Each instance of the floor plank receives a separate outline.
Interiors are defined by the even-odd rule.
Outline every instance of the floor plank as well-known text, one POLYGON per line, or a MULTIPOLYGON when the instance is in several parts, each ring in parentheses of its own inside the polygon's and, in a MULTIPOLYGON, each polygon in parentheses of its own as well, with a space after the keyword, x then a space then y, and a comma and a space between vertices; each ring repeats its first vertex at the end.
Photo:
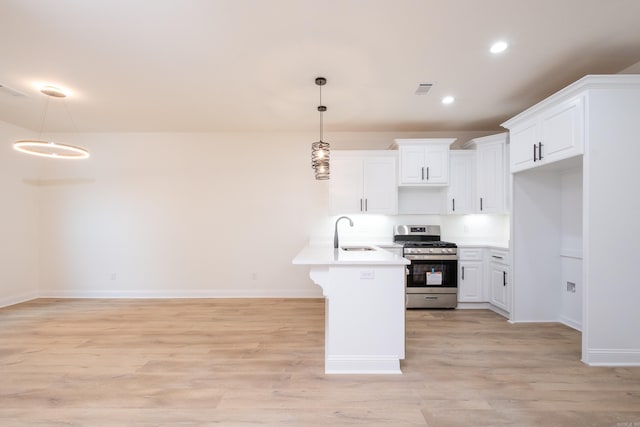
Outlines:
POLYGON ((41 299, 0 309, 0 426, 47 425, 91 425, 178 426, 201 425, 250 426, 260 425, 477 426, 515 425, 522 426, 640 426, 640 368, 593 368, 580 363, 580 333, 559 324, 510 324, 490 310, 408 310, 407 315, 407 357, 402 363, 403 375, 324 375, 324 301, 319 299, 202 299, 144 300, 41 299))

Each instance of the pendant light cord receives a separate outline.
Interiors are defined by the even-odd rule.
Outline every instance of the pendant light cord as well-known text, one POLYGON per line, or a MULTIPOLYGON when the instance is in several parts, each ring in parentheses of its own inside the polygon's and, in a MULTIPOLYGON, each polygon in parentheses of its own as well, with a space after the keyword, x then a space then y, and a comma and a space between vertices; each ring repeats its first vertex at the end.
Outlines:
POLYGON ((51 96, 47 96, 46 98, 44 111, 43 111, 42 115, 41 120, 39 131, 38 139, 42 139, 42 134, 44 127, 48 110, 49 101, 51 96))
POLYGON ((322 85, 319 85, 319 102, 320 122, 320 142, 324 141, 323 140, 323 111, 321 107, 322 107, 322 85))

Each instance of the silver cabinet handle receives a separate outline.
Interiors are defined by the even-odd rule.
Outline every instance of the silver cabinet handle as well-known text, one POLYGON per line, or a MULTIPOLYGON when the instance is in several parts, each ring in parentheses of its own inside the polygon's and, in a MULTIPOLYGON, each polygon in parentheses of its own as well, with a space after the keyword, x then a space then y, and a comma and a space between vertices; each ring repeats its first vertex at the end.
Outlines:
POLYGON ((363 209, 363 200, 361 197, 360 202, 360 210, 362 213, 363 209))
POLYGON ((438 298, 439 297, 431 296, 425 296, 424 299, 427 300, 437 300, 438 298))
POLYGON ((464 276, 465 268, 463 265, 461 268, 462 277, 461 277, 463 281, 465 278, 464 276))
POLYGON ((452 211, 455 212, 455 198, 453 198, 452 201, 452 211))
POLYGON ((367 198, 363 199, 365 200, 365 212, 368 211, 368 200, 367 198))
POLYGON ((421 179, 424 180, 424 167, 422 167, 421 170, 421 179))
POLYGON ((501 256, 492 255, 493 258, 500 259, 505 259, 501 256))
POLYGON ((480 201, 480 209, 482 212, 483 208, 483 199, 481 196, 480 201))
POLYGON ((503 271, 503 286, 506 286, 507 282, 506 284, 506 271, 503 271))
POLYGON ((537 161, 536 154, 537 154, 536 151, 536 144, 533 144, 533 161, 535 162, 537 161))
POLYGON ((429 167, 426 168, 427 174, 426 176, 428 177, 425 179, 429 180, 429 167))

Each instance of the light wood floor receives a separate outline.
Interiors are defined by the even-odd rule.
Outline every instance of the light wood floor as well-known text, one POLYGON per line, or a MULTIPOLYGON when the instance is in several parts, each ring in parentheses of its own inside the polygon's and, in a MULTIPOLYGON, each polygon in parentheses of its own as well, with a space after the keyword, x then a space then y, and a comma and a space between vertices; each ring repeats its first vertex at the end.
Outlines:
POLYGON ((407 356, 402 367, 404 375, 327 376, 323 374, 324 336, 324 300, 312 299, 88 300, 64 300, 42 299, 0 309, 0 426, 42 425, 47 426, 93 425, 170 426, 212 425, 237 426, 269 425, 468 426, 640 426, 640 368, 589 368, 580 362, 580 333, 559 324, 512 325, 492 312, 480 310, 434 311, 415 310, 407 312, 407 356))

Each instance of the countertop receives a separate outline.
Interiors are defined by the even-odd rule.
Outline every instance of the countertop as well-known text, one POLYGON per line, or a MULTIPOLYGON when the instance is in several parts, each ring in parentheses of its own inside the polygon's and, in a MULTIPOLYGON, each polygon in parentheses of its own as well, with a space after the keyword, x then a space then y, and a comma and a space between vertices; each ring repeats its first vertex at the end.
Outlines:
POLYGON ((470 247, 494 248, 509 250, 509 242, 489 242, 483 241, 485 242, 463 241, 455 242, 459 248, 470 247))
MULTIPOLYGON (((347 251, 340 249, 336 249, 331 245, 308 245, 299 252, 291 263, 298 265, 399 265, 409 265, 410 261, 402 257, 392 253, 374 245, 361 245, 372 247, 376 250, 370 251, 347 251)), ((344 245, 347 246, 360 246, 358 245, 344 245)))

